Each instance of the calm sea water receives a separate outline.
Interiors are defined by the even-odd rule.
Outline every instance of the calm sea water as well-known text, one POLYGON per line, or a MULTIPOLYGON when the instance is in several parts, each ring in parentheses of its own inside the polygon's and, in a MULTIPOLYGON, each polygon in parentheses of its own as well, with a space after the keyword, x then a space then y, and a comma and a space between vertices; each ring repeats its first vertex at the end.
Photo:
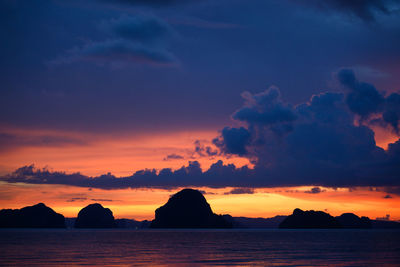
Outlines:
POLYGON ((46 229, 39 230, 29 229, 1 229, 0 234, 0 265, 5 266, 15 265, 20 266, 26 265, 31 266, 93 265, 112 266, 153 265, 184 265, 188 266, 199 265, 238 265, 289 266, 400 266, 400 230, 251 230, 96 230, 87 230, 65 229, 56 230, 46 229))

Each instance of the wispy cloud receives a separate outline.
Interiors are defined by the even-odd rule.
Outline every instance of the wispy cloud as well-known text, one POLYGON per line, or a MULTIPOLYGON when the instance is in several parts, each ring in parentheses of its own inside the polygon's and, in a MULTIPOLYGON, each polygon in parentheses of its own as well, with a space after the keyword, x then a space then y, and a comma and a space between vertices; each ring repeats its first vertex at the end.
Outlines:
POLYGON ((87 61, 105 65, 112 65, 132 63, 146 64, 156 66, 176 66, 178 62, 177 58, 167 48, 167 40, 177 35, 170 25, 159 18, 152 15, 142 15, 128 16, 124 15, 118 18, 103 22, 100 28, 112 37, 105 40, 88 42, 81 46, 77 46, 69 50, 64 54, 49 62, 50 65, 69 64, 81 61, 87 61))
POLYGON ((396 7, 396 2, 391 0, 363 0, 359 1, 353 0, 327 0, 323 1, 313 0, 303 0, 299 2, 305 5, 313 7, 323 11, 331 11, 338 12, 353 16, 367 22, 371 22, 375 21, 378 14, 390 15, 396 7))

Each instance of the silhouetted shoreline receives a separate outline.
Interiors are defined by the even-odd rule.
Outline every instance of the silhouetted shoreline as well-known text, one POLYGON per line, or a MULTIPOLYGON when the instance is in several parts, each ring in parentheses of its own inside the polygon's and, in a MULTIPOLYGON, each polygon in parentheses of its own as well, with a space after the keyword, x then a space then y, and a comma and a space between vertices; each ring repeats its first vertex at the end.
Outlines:
POLYGON ((219 215, 215 214, 200 191, 191 189, 183 189, 171 197, 166 204, 155 210, 155 219, 151 221, 139 221, 131 219, 115 219, 111 210, 97 203, 88 205, 79 211, 77 218, 66 218, 62 215, 55 212, 43 203, 18 209, 6 209, 0 210, 0 228, 112 228, 135 229, 158 228, 189 228, 193 229, 228 228, 253 228, 321 229, 387 229, 391 228, 400 229, 400 223, 395 221, 372 220, 367 217, 360 217, 352 213, 345 213, 336 217, 322 211, 304 211, 296 208, 290 216, 279 215, 271 218, 259 218, 233 217, 229 215, 219 215))

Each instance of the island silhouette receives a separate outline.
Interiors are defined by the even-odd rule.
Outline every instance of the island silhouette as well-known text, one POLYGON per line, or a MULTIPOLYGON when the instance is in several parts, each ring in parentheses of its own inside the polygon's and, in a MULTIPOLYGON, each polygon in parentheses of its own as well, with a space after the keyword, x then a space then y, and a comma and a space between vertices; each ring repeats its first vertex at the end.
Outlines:
POLYGON ((53 210, 42 203, 37 204, 32 206, 28 206, 20 209, 6 209, 0 210, 0 227, 5 228, 65 228, 65 219, 63 215, 57 213, 53 210))
POLYGON ((97 203, 89 205, 82 209, 80 211, 74 225, 75 228, 116 228, 116 223, 112 212, 109 208, 104 208, 101 204, 97 203))
POLYGON ((360 217, 352 213, 345 213, 337 217, 336 218, 336 219, 343 228, 372 228, 372 224, 370 219, 368 217, 364 217, 364 216, 360 218, 360 217))
POLYGON ((131 219, 115 219, 111 210, 98 203, 91 204, 81 209, 78 214, 77 218, 67 218, 41 203, 19 209, 6 209, 0 210, 0 228, 118 228, 129 228, 133 229, 152 228, 265 228, 318 229, 325 228, 329 229, 352 228, 400 228, 400 223, 395 221, 370 220, 368 217, 360 217, 352 213, 344 213, 340 216, 334 217, 325 212, 312 210, 306 211, 296 208, 290 216, 279 215, 271 218, 259 218, 233 217, 229 215, 218 215, 213 212, 209 204, 201 192, 197 190, 187 188, 180 191, 170 197, 166 204, 156 209, 154 221, 138 221, 131 219))
POLYGON ((340 223, 332 216, 327 213, 320 211, 313 211, 315 210, 306 211, 296 208, 293 212, 293 214, 287 217, 279 224, 279 228, 341 228, 340 223))
POLYGON ((179 192, 170 197, 170 198, 166 204, 155 210, 155 218, 150 225, 150 228, 232 228, 232 224, 222 216, 214 213, 205 198, 200 191, 192 189, 184 189, 179 192))

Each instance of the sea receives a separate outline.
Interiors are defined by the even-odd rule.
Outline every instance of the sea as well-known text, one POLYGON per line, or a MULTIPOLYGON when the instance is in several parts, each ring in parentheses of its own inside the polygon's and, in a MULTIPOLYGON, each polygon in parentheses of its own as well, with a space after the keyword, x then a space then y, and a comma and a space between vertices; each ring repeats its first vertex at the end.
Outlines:
POLYGON ((400 266, 400 230, 378 229, 363 230, 359 229, 318 230, 256 229, 233 229, 215 230, 181 229, 173 230, 165 229, 161 230, 143 229, 138 230, 128 229, 0 229, 0 266, 74 266, 78 265, 95 266, 400 266))

